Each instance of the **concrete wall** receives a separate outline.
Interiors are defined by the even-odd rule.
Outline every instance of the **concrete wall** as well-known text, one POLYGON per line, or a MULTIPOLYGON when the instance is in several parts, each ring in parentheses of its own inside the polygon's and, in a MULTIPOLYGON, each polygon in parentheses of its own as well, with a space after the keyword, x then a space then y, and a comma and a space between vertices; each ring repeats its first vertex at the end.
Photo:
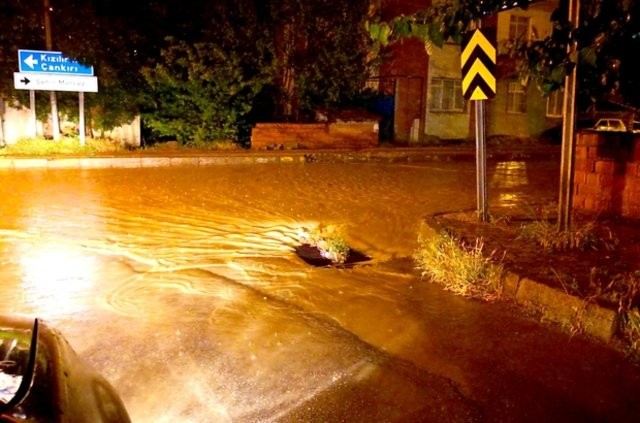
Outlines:
MULTIPOLYGON (((12 145, 22 139, 31 138, 29 123, 30 113, 29 109, 22 107, 8 105, 6 101, 4 110, 0 109, 2 120, 2 125, 0 133, 0 144, 12 145)), ((141 145, 141 125, 140 118, 138 115, 129 123, 105 132, 101 135, 108 138, 119 141, 124 145, 138 147, 141 145)), ((37 136, 50 133, 49 124, 37 120, 36 125, 37 136)), ((59 126, 67 132, 78 132, 77 125, 70 121, 66 121, 62 120, 59 126)))
POLYGON ((122 125, 104 133, 104 136, 108 138, 120 141, 123 145, 133 147, 140 147, 141 143, 141 120, 140 116, 136 116, 130 123, 122 125))
MULTIPOLYGON (((30 128, 30 114, 28 109, 16 107, 13 107, 5 102, 5 107, 0 109, 2 127, 0 127, 0 145, 4 144, 7 145, 13 144, 19 140, 33 135, 30 128)), ((36 121, 36 129, 37 133, 43 133, 44 130, 42 122, 36 121)))
POLYGON ((573 205, 575 209, 580 209, 604 215, 620 216, 634 218, 640 218, 640 134, 582 131, 576 137, 574 184, 574 196, 573 205))

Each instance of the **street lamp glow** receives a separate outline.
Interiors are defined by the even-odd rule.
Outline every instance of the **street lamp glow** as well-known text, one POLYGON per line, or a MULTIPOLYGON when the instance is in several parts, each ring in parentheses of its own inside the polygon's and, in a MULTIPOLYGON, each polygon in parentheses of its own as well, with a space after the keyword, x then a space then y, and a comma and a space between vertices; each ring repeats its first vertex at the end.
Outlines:
POLYGON ((94 282, 95 262, 93 257, 86 256, 77 251, 69 250, 67 246, 52 243, 39 246, 34 244, 20 259, 20 263, 24 293, 27 302, 31 303, 37 313, 68 314, 83 310, 83 306, 75 301, 77 294, 91 288, 94 282))

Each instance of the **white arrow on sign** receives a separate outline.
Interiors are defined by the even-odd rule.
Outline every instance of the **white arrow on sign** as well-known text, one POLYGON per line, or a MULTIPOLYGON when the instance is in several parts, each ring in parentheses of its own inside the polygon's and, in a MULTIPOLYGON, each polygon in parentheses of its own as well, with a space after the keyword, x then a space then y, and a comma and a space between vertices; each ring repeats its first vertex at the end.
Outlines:
POLYGON ((39 64, 38 63, 38 60, 34 59, 33 55, 29 55, 25 60, 24 58, 24 63, 28 65, 31 69, 34 69, 35 65, 39 64))
POLYGON ((98 92, 98 84, 97 77, 93 76, 82 76, 72 75, 24 73, 14 72, 14 88, 25 90, 64 91, 77 92, 98 92))

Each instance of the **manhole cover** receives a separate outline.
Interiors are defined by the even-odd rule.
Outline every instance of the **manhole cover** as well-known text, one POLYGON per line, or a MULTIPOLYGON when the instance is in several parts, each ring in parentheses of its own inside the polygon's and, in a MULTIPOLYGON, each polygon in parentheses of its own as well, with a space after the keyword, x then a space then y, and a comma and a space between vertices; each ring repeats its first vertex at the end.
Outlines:
POLYGON ((350 249, 345 262, 343 263, 335 263, 329 259, 322 256, 320 250, 315 246, 308 244, 303 244, 296 247, 295 250, 296 254, 306 263, 316 267, 350 267, 357 263, 364 262, 371 260, 372 258, 356 250, 350 249))

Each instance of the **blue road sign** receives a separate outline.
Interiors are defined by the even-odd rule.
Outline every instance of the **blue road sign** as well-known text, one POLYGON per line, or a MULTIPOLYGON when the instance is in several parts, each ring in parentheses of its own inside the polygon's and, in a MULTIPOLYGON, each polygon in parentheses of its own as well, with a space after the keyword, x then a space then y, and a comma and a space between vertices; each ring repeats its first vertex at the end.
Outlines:
POLYGON ((94 73, 93 66, 85 66, 65 56, 60 52, 50 51, 28 50, 18 50, 19 62, 19 71, 26 73, 42 73, 59 74, 92 76, 94 73))

